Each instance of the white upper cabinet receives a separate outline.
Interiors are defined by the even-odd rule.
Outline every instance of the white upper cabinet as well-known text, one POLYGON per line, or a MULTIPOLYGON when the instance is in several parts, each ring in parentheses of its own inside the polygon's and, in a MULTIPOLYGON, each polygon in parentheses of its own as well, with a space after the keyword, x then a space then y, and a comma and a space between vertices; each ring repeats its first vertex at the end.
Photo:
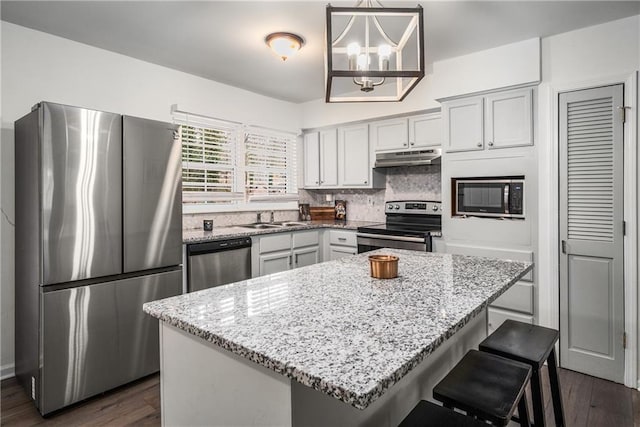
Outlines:
POLYGON ((317 187, 320 183, 320 167, 319 136, 319 132, 313 132, 304 135, 303 157, 304 177, 304 187, 317 187))
POLYGON ((445 126, 444 131, 444 146, 447 152, 461 151, 480 150, 484 149, 483 136, 483 100, 480 96, 475 98, 470 98, 460 99, 443 103, 443 114, 445 126))
POLYGON ((386 183, 386 176, 381 172, 373 169, 373 154, 370 143, 368 123, 358 125, 344 126, 323 131, 307 133, 304 137, 303 164, 304 188, 384 188, 386 183))
POLYGON ((441 146, 442 142, 442 121, 440 112, 432 113, 415 116, 384 120, 371 123, 370 128, 371 135, 370 136, 375 152, 384 152, 403 151, 409 149, 415 149, 441 146))
POLYGON ((374 122, 370 124, 371 140, 375 151, 394 151, 409 148, 408 127, 407 118, 398 118, 374 122))
POLYGON ((330 129, 332 130, 321 131, 319 139, 320 141, 319 147, 320 155, 320 186, 336 186, 338 183, 338 172, 337 157, 338 153, 337 140, 337 133, 336 129, 330 129))
POLYGON ((493 94, 485 96, 486 132, 486 143, 489 149, 513 147, 517 146, 532 145, 533 141, 532 100, 532 89, 526 89, 493 94))
POLYGON ((304 137, 303 157, 304 177, 304 188, 336 187, 338 183, 338 171, 337 156, 338 150, 337 143, 337 132, 335 128, 327 131, 307 133, 304 137))
POLYGON ((412 148, 438 147, 442 145, 442 121, 440 113, 431 113, 408 118, 409 139, 409 147, 412 148))
POLYGON ((372 170, 369 141, 368 127, 366 123, 361 125, 347 126, 338 128, 338 176, 339 184, 344 187, 365 187, 369 186, 372 170))
POLYGON ((444 138, 444 146, 447 152, 467 151, 525 146, 533 144, 533 117, 532 88, 520 89, 493 93, 487 95, 464 98, 443 102, 444 138))

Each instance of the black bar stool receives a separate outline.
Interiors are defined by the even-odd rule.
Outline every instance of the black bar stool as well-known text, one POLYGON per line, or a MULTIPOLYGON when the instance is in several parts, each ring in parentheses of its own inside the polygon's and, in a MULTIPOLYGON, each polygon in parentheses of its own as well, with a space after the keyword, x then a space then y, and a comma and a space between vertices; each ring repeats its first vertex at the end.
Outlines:
POLYGON ((462 359, 433 390, 433 397, 443 403, 444 407, 451 409, 455 408, 465 411, 467 415, 475 417, 481 420, 488 421, 497 426, 506 426, 512 418, 517 407, 520 422, 521 427, 530 427, 525 392, 525 388, 531 376, 531 369, 529 365, 488 353, 471 350, 462 359))
POLYGON ((479 350, 498 355, 530 365, 532 369, 531 388, 534 413, 534 422, 536 427, 545 427, 544 402, 541 384, 541 368, 546 360, 547 361, 554 414, 556 426, 566 426, 564 415, 561 393, 556 364, 555 345, 559 336, 556 330, 508 319, 502 325, 479 345, 479 350))
POLYGON ((412 410, 408 416, 404 419, 398 427, 487 427, 486 423, 480 421, 427 401, 421 400, 412 410))

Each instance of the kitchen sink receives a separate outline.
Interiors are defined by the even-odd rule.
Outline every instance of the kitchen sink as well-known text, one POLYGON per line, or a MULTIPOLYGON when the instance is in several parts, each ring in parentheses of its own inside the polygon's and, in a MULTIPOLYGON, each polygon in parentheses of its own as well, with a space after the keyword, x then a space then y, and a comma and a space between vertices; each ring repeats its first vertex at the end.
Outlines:
POLYGON ((283 227, 287 227, 300 226, 306 225, 305 223, 299 222, 290 221, 288 222, 283 222, 275 223, 273 224, 278 224, 283 227))
POLYGON ((254 223, 252 224, 239 225, 235 227, 246 228, 258 229, 277 228, 282 228, 282 225, 273 223, 254 223))
POLYGON ((286 222, 262 223, 254 223, 250 224, 238 225, 235 227, 245 228, 258 229, 281 228, 299 226, 305 225, 307 224, 300 222, 288 221, 286 222))

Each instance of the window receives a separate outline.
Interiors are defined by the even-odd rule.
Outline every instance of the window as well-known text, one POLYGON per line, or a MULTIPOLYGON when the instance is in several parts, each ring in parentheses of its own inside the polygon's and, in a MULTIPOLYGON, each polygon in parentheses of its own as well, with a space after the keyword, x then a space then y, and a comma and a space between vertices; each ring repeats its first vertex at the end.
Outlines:
POLYGON ((246 209, 259 208, 258 202, 278 203, 297 200, 296 147, 297 138, 294 134, 241 125, 237 123, 220 121, 181 113, 173 115, 176 123, 180 124, 179 134, 182 144, 183 186, 183 204, 201 211, 213 210, 226 206, 235 210, 245 205, 246 209))
POLYGON ((264 130, 248 128, 244 133, 245 163, 245 193, 249 201, 264 200, 297 200, 296 149, 296 137, 291 134, 270 132, 264 130))
POLYGON ((237 197, 235 172, 236 168, 237 138, 238 130, 231 127, 218 126, 215 128, 183 124, 180 127, 180 137, 182 144, 183 182, 183 202, 190 203, 227 202, 237 197))

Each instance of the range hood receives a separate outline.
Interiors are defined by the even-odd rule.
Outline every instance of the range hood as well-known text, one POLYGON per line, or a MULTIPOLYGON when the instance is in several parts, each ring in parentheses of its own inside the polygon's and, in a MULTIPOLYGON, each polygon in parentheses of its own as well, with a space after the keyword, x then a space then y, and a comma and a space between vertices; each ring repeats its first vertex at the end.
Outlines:
POLYGON ((377 153, 376 155, 375 168, 379 168, 401 166, 435 165, 439 165, 441 161, 441 149, 425 149, 421 150, 408 151, 388 153, 377 153))

